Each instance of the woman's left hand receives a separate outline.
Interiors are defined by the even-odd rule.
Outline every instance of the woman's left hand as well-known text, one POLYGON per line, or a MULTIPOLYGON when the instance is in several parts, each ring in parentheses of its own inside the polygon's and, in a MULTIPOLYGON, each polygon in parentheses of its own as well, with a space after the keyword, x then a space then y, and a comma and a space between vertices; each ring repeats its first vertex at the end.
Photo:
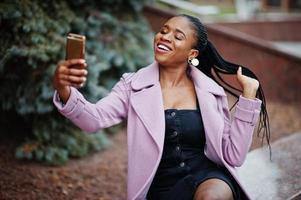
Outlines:
POLYGON ((253 78, 243 75, 242 74, 242 69, 240 66, 237 72, 237 78, 239 83, 243 89, 243 93, 242 96, 246 98, 254 99, 256 98, 256 94, 259 87, 259 81, 253 78))

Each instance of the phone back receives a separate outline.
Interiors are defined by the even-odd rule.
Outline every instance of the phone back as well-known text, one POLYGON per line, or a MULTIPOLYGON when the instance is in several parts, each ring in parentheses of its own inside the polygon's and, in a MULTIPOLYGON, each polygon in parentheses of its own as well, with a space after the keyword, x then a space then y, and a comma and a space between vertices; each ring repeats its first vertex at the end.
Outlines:
POLYGON ((66 60, 71 59, 84 59, 85 57, 85 36, 72 33, 69 33, 67 37, 66 54, 66 60))

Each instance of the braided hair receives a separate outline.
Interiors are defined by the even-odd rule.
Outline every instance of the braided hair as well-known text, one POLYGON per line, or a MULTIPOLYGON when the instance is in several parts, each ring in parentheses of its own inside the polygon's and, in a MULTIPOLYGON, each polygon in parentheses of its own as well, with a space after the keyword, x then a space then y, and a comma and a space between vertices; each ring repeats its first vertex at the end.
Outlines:
MULTIPOLYGON (((242 91, 234 87, 228 83, 222 78, 221 74, 236 74, 239 66, 241 66, 243 74, 254 79, 259 80, 256 76, 251 70, 246 67, 226 61, 222 57, 217 51, 213 44, 208 40, 208 36, 207 31, 205 27, 198 18, 185 14, 176 15, 178 16, 185 17, 191 24, 196 33, 197 37, 196 45, 193 47, 199 51, 199 55, 196 57, 199 61, 199 67, 198 69, 218 83, 221 86, 230 94, 234 96, 237 100, 230 110, 235 106, 238 101, 239 95, 237 92, 241 93, 242 91)), ((265 137, 270 150, 270 159, 271 157, 270 134, 270 130, 269 119, 266 107, 266 102, 263 90, 260 84, 259 88, 255 96, 262 101, 260 117, 259 123, 257 131, 257 136, 262 138, 262 144, 265 137), (261 136, 261 131, 263 133, 261 136)))

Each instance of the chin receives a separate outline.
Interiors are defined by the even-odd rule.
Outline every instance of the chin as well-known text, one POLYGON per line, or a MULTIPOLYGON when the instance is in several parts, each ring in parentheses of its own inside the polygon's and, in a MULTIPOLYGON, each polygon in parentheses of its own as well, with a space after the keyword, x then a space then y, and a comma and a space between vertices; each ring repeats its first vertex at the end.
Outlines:
POLYGON ((169 59, 165 58, 162 58, 162 56, 156 56, 155 54, 154 58, 156 62, 160 65, 168 65, 170 63, 169 59))

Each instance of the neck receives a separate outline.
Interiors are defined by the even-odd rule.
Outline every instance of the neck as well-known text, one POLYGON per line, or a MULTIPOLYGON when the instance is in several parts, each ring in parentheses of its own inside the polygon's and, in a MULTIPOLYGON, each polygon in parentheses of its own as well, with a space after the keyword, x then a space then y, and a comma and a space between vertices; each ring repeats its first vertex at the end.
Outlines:
POLYGON ((187 68, 187 64, 186 63, 182 65, 175 67, 169 67, 161 65, 159 65, 159 80, 162 88, 166 88, 179 87, 187 86, 190 81, 189 77, 188 77, 186 72, 187 68))

